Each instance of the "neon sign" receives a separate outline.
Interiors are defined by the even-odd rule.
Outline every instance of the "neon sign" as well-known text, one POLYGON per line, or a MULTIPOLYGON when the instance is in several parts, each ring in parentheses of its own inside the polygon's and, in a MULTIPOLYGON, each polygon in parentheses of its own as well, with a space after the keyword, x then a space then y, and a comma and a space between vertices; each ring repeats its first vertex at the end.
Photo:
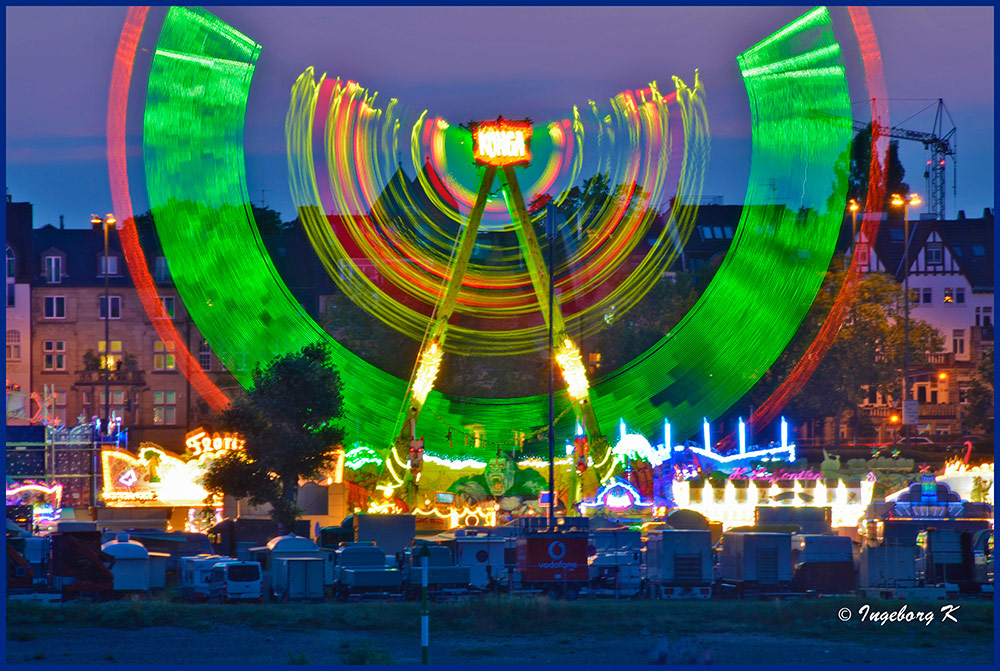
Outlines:
POLYGON ((821 474, 807 469, 799 471, 794 471, 776 470, 772 472, 762 468, 751 469, 744 467, 737 467, 727 476, 731 480, 765 480, 770 482, 792 480, 818 480, 822 478, 821 474))
POLYGON ((243 450, 245 446, 245 440, 235 434, 225 433, 215 433, 210 436, 204 429, 200 428, 187 435, 185 443, 188 450, 196 459, 214 459, 222 456, 227 453, 243 450))
POLYGON ((474 148, 474 159, 477 165, 507 166, 512 165, 528 165, 531 160, 530 142, 532 131, 531 123, 529 119, 511 121, 500 117, 496 120, 471 123, 474 148))

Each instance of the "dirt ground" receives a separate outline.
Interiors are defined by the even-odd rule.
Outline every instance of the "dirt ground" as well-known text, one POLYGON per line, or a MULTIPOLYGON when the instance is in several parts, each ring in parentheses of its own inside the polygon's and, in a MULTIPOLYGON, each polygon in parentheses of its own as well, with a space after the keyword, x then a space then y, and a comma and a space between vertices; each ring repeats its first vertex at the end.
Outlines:
MULTIPOLYGON (((629 637, 603 638, 594 635, 538 634, 526 638, 492 634, 455 636, 436 629, 431 622, 430 664, 434 665, 557 664, 587 665, 700 664, 899 664, 909 660, 931 665, 993 664, 993 640, 957 646, 931 635, 914 647, 894 645, 892 638, 877 646, 850 641, 826 641, 798 636, 727 632, 689 635, 643 630, 629 637)), ((77 665, 218 664, 420 664, 419 638, 410 633, 397 636, 331 630, 263 632, 250 627, 216 624, 208 632, 164 625, 133 630, 59 625, 32 626, 29 634, 12 638, 8 632, 6 660, 8 664, 77 665)))

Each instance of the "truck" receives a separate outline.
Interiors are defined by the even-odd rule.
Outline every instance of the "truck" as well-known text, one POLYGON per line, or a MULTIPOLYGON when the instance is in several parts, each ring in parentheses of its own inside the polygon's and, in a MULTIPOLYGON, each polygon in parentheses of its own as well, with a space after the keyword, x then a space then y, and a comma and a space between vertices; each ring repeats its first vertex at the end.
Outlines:
POLYGON ((649 532, 646 543, 645 588, 647 596, 654 598, 699 598, 706 599, 711 597, 713 578, 712 533, 708 530, 662 529, 649 532))
POLYGON ((410 546, 416 535, 416 525, 415 516, 408 514, 356 514, 347 516, 339 526, 321 528, 318 541, 321 546, 335 550, 342 542, 351 543, 360 543, 373 542, 390 555, 395 556, 410 546))
POLYGON ((391 568, 386 565, 386 553, 379 547, 371 543, 343 543, 335 552, 335 566, 336 576, 334 590, 335 597, 341 601, 368 599, 373 597, 393 600, 402 598, 402 572, 397 568, 391 568))
POLYGON ((825 594, 843 594, 851 592, 857 586, 858 573, 854 563, 853 540, 847 536, 823 534, 793 534, 792 540, 793 583, 798 591, 825 594))
POLYGON ((447 546, 417 542, 403 553, 403 584, 407 596, 412 599, 421 598, 423 562, 428 561, 428 593, 430 598, 437 601, 464 595, 469 593, 471 571, 469 566, 455 565, 451 551, 447 546))
POLYGON ((262 601, 262 578, 261 568, 259 562, 241 561, 220 562, 213 565, 210 575, 208 600, 219 603, 226 602, 254 601, 258 603, 262 601))
POLYGON ((792 584, 791 535, 787 533, 765 532, 725 532, 721 540, 717 577, 720 594, 734 594, 738 598, 751 594, 762 594, 790 591, 792 584))
POLYGON ((521 589, 539 591, 551 598, 575 599, 588 584, 590 579, 588 559, 588 534, 581 531, 564 532, 529 532, 517 538, 516 552, 517 572, 521 589))

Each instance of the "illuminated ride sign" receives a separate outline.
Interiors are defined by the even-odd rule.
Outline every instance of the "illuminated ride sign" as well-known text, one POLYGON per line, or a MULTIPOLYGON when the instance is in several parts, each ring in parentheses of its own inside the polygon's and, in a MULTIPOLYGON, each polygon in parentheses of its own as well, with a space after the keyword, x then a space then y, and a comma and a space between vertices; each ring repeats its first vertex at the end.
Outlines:
POLYGON ((192 456, 198 459, 212 459, 220 457, 227 453, 243 450, 246 442, 237 434, 225 433, 215 433, 210 435, 201 427, 187 434, 185 443, 188 451, 192 456))
POLYGON ((518 120, 508 120, 498 116, 498 120, 475 122, 470 125, 473 138, 473 157, 477 165, 508 166, 518 165, 527 166, 531 160, 531 142, 532 128, 530 119, 518 120))
POLYGON ((208 493, 199 483, 205 468, 205 461, 199 458, 186 461, 151 443, 142 443, 137 456, 127 452, 106 448, 101 452, 103 481, 102 498, 109 507, 130 507, 147 505, 199 507, 204 505, 208 493))

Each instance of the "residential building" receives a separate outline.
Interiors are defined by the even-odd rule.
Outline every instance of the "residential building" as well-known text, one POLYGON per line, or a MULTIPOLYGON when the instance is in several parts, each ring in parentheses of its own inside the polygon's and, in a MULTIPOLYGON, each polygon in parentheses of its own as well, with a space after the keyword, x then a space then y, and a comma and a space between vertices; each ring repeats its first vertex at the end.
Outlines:
POLYGON ((31 340, 32 336, 30 268, 32 253, 31 235, 32 219, 32 204, 23 202, 14 203, 11 196, 7 194, 6 205, 6 254, 5 277, 6 307, 5 317, 6 331, 6 362, 7 424, 12 425, 27 425, 33 412, 30 396, 31 390, 31 340))

